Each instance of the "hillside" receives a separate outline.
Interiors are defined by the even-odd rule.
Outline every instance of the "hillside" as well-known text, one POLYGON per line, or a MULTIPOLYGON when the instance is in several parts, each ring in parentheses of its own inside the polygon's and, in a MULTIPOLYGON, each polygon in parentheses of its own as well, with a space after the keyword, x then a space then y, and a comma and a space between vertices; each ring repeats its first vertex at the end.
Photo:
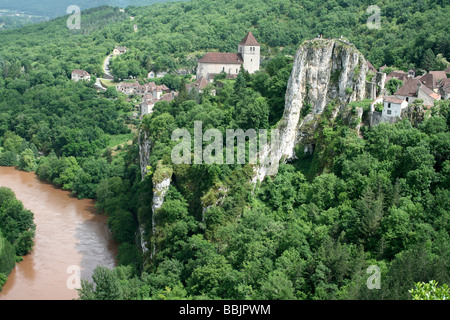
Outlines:
POLYGON ((308 1, 280 0, 196 0, 127 8, 125 12, 106 6, 83 10, 80 30, 68 30, 65 17, 0 33, 0 164, 27 170, 81 198, 96 198, 98 210, 106 213, 114 239, 120 243, 117 269, 97 268, 96 279, 110 281, 94 287, 84 282, 79 298, 134 299, 411 299, 408 291, 419 281, 450 283, 449 189, 450 173, 450 101, 441 101, 427 111, 421 122, 405 120, 372 127, 359 125, 371 101, 362 100, 368 59, 377 69, 385 64, 406 70, 434 68, 439 54, 450 61, 449 1, 378 1, 382 14, 381 29, 368 29, 366 8, 374 2, 350 0, 308 1), (228 129, 281 129, 284 146, 278 150, 277 175, 261 174, 261 181, 253 181, 255 171, 251 164, 173 164, 170 151, 178 144, 171 137, 176 128, 186 128, 191 134, 200 120, 204 130, 214 128, 223 133, 228 129), (198 58, 208 51, 236 52, 238 43, 250 30, 261 45, 261 70, 253 74, 241 71, 234 80, 223 77, 210 85, 217 92, 187 92, 185 84, 191 82, 191 75, 179 76, 174 71, 196 68, 198 58), (174 100, 157 102, 152 114, 140 119, 132 115, 141 100, 114 90, 99 93, 94 86, 95 78, 103 75, 103 62, 116 46, 126 46, 129 51, 111 60, 111 70, 121 78, 148 83, 148 71, 169 71, 165 77, 154 80, 180 93, 174 100), (382 269, 382 290, 368 290, 366 269, 375 265, 382 269), (70 81, 70 73, 78 67, 93 75, 92 81, 70 81))
MULTIPOLYGON (((6 9, 25 13, 53 18, 66 15, 67 9, 70 5, 74 5, 74 1, 66 0, 55 1, 47 0, 36 1, 28 0, 13 1, 7 0, 0 0, 0 9, 6 9)), ((172 0, 89 0, 91 1, 82 0, 75 3, 83 10, 104 5, 123 8, 129 6, 147 6, 153 4, 166 2, 172 0)))
MULTIPOLYGON (((124 68, 130 69, 133 60, 137 60, 140 68, 138 73, 142 76, 150 69, 172 69, 195 66, 196 60, 204 51, 213 50, 228 52, 235 50, 235 44, 250 30, 263 43, 262 56, 272 56, 280 53, 292 55, 303 40, 310 39, 320 34, 326 37, 338 38, 342 35, 349 39, 376 68, 386 64, 405 69, 413 67, 423 68, 425 52, 430 49, 435 56, 441 54, 450 61, 450 49, 449 26, 446 22, 449 12, 449 6, 437 1, 428 1, 429 5, 421 5, 403 0, 398 0, 379 3, 382 15, 381 30, 367 28, 366 21, 370 15, 366 11, 369 1, 343 1, 339 3, 330 0, 319 5, 313 2, 281 1, 276 2, 259 0, 245 1, 236 0, 230 1, 219 0, 212 3, 206 0, 196 0, 187 2, 161 4, 147 7, 129 9, 126 13, 136 18, 112 25, 104 18, 96 17, 88 11, 81 17, 89 21, 82 25, 81 33, 86 34, 85 42, 94 37, 98 43, 107 41, 127 46, 134 50, 125 58, 124 68), (136 34, 132 32, 134 23, 138 25, 140 31, 136 34), (102 30, 92 34, 100 25, 102 30)), ((0 55, 6 55, 9 47, 16 48, 18 42, 26 48, 30 46, 47 47, 48 43, 65 41, 70 42, 73 36, 77 38, 77 33, 65 29, 65 20, 61 19, 41 25, 28 27, 15 33, 1 34, 5 45, 0 55), (31 39, 25 34, 29 32, 33 33, 31 39), (48 32, 54 36, 48 37, 48 32)), ((91 64, 80 67, 92 69, 100 66, 91 64)), ((67 50, 80 50, 79 45, 67 50)))

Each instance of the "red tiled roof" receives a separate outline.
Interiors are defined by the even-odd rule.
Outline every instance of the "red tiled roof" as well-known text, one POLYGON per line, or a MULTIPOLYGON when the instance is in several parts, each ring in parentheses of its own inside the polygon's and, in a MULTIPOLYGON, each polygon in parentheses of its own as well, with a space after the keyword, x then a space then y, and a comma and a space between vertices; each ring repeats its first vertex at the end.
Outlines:
POLYGON ((74 69, 72 72, 72 74, 77 74, 83 76, 90 76, 90 75, 87 71, 79 69, 74 69))
POLYGON ((420 89, 426 94, 432 98, 436 100, 440 99, 441 96, 433 91, 427 87, 422 85, 420 89))
POLYGON ((405 99, 400 99, 395 96, 388 96, 384 98, 384 102, 394 103, 397 104, 401 104, 404 100, 405 99))
POLYGON ((450 89, 450 78, 445 78, 447 79, 443 79, 438 85, 438 88, 440 88, 444 90, 445 91, 449 91, 450 89))
POLYGON ((435 84, 434 75, 430 73, 428 73, 420 77, 420 81, 427 87, 430 89, 434 89, 435 88, 435 84))
POLYGON ((250 46, 260 46, 256 39, 250 31, 242 40, 239 44, 239 45, 250 46))
POLYGON ((447 77, 447 75, 445 71, 429 71, 429 73, 433 75, 434 79, 434 85, 433 89, 435 88, 442 79, 446 79, 447 77))
POLYGON ((408 96, 413 97, 417 97, 418 88, 422 85, 419 79, 412 78, 414 79, 407 79, 404 83, 402 87, 396 92, 395 91, 395 95, 408 96))
POLYGON ((395 70, 397 71, 394 71, 387 75, 389 77, 397 78, 399 79, 404 77, 408 77, 408 73, 403 71, 395 70))
POLYGON ((169 102, 173 100, 177 94, 173 93, 167 93, 161 96, 161 101, 165 101, 169 102))
POLYGON ((195 87, 200 90, 204 89, 209 83, 205 77, 200 77, 198 80, 197 79, 193 85, 195 87))
POLYGON ((204 55, 198 62, 203 63, 211 63, 232 64, 241 64, 244 62, 240 53, 227 53, 213 52, 209 52, 204 55))
POLYGON ((436 81, 439 81, 443 79, 447 78, 447 75, 445 71, 429 71, 430 74, 433 74, 434 78, 435 76, 436 81))

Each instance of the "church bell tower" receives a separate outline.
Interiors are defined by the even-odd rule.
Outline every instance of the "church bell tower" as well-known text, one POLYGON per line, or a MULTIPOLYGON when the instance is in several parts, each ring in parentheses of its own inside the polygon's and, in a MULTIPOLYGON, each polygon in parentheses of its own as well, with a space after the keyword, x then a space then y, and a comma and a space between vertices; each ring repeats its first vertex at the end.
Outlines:
POLYGON ((260 46, 256 39, 250 31, 238 45, 238 51, 242 56, 244 62, 243 65, 244 69, 251 74, 259 70, 260 66, 260 46))

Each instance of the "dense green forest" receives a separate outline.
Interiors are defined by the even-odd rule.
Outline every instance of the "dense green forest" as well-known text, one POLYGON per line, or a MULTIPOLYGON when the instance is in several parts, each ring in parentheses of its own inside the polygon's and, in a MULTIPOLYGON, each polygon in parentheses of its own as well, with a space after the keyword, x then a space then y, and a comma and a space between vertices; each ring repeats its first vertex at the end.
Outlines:
POLYGON ((25 209, 21 201, 17 200, 14 193, 9 188, 0 187, 0 291, 6 281, 9 274, 14 267, 16 262, 21 261, 21 257, 31 252, 34 242, 34 234, 35 230, 34 217, 33 213, 25 209))
MULTIPOLYGON (((114 6, 122 8, 129 6, 147 6, 153 4, 166 2, 171 0, 89 0, 91 1, 81 0, 76 2, 69 0, 58 0, 60 1, 44 0, 37 1, 29 0, 21 0, 17 1, 5 0, 0 0, 0 9, 7 9, 31 14, 35 15, 39 15, 51 18, 66 15, 67 9, 70 6, 75 4, 83 10, 100 6, 114 6)), ((174 0, 177 1, 184 1, 182 0, 174 0)))
POLYGON ((292 56, 303 41, 322 33, 326 38, 346 36, 377 68, 385 64, 406 70, 411 67, 426 69, 439 67, 438 54, 450 61, 448 19, 450 8, 448 1, 335 1, 194 0, 127 8, 123 14, 117 8, 103 7, 82 11, 81 30, 68 30, 65 18, 0 32, 0 164, 36 172, 40 178, 71 191, 80 198, 96 198, 98 209, 105 212, 114 237, 120 244, 117 269, 111 270, 100 267, 94 272, 93 283, 84 282, 79 298, 86 299, 408 299, 415 282, 435 280, 440 284, 450 283, 449 201, 450 167, 450 107, 448 101, 438 103, 425 121, 418 123, 405 120, 396 124, 382 124, 373 128, 364 127, 362 139, 350 126, 323 113, 317 139, 321 141, 312 157, 298 152, 298 160, 281 166, 278 174, 255 187, 251 183, 252 168, 248 165, 170 165, 170 152, 174 144, 170 136, 174 128, 193 128, 194 121, 202 121, 204 130, 211 128, 272 128, 283 113, 285 92, 292 65, 292 56), (103 75, 102 62, 117 44, 130 49, 112 62, 112 71, 144 81, 149 70, 168 71, 195 67, 197 59, 206 51, 236 52, 238 42, 251 30, 262 46, 262 70, 252 75, 241 72, 236 80, 216 79, 217 95, 187 93, 184 89, 185 78, 170 73, 159 81, 181 92, 174 101, 157 103, 153 114, 140 121, 130 118, 136 102, 121 94, 99 93, 94 87, 95 78, 103 75), (165 171, 173 172, 173 181, 162 207, 152 216, 153 181, 165 171), (147 132, 152 143, 149 176, 141 178, 136 126, 147 132), (155 256, 143 255, 137 241, 138 221, 151 228, 152 218, 157 222, 156 236, 145 240, 158 248, 155 256), (368 290, 366 269, 371 265, 381 267, 381 290, 368 290), (381 29, 368 29, 366 8, 374 4, 381 6, 381 29), (76 68, 85 69, 94 76, 91 82, 71 82, 69 73, 76 68), (133 143, 124 147, 117 147, 131 138, 133 143), (133 32, 133 24, 138 24, 139 32, 133 32), (226 197, 221 197, 220 190, 227 190, 226 197), (203 204, 213 204, 203 211, 203 204))

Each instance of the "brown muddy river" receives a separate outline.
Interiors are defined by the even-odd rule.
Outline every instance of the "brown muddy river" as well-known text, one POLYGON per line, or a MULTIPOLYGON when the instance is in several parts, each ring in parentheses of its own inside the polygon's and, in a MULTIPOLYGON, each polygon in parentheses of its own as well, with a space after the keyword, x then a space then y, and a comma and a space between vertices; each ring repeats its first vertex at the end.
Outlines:
POLYGON ((13 190, 19 200, 23 202, 25 208, 33 212, 36 229, 35 243, 32 253, 24 257, 23 261, 17 264, 0 293, 0 300, 70 300, 78 297, 78 293, 73 287, 76 283, 76 270, 80 270, 81 279, 91 279, 92 272, 99 265, 111 268, 116 265, 115 257, 117 253, 117 245, 112 238, 107 226, 106 215, 95 214, 94 201, 90 200, 79 200, 68 192, 59 189, 49 184, 41 182, 34 173, 21 172, 13 168, 0 167, 0 186, 7 187, 13 190))

